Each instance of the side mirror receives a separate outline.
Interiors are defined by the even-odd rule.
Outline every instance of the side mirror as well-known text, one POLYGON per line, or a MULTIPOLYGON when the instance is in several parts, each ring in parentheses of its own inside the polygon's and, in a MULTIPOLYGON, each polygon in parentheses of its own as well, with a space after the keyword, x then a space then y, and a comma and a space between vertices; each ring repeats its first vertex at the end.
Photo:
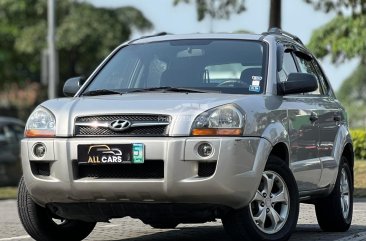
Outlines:
POLYGON ((83 84, 85 81, 84 77, 75 77, 68 79, 65 83, 63 88, 63 92, 65 96, 69 97, 73 97, 77 92, 83 84))
POLYGON ((306 93, 311 92, 317 90, 318 86, 317 80, 313 74, 303 73, 290 73, 287 78, 287 82, 282 82, 278 84, 278 89, 280 94, 284 95, 295 94, 306 93))

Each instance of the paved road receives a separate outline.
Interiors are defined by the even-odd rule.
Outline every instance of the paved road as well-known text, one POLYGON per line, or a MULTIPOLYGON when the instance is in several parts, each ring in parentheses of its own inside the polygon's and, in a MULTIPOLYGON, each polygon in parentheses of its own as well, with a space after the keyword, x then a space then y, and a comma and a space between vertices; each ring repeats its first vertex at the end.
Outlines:
MULTIPOLYGON (((166 230, 154 229, 149 226, 145 225, 138 220, 127 218, 114 220, 110 223, 98 223, 96 228, 86 240, 101 241, 230 241, 222 227, 220 222, 214 222, 198 225, 179 225, 177 229, 166 230)), ((316 222, 314 209, 312 205, 301 205, 301 211, 299 221, 296 232, 292 236, 291 240, 302 241, 326 241, 330 240, 347 241, 345 240, 359 241, 366 240, 366 200, 357 201, 354 206, 354 220, 351 229, 345 233, 326 233, 322 232, 316 222)), ((18 218, 16 208, 16 202, 13 200, 0 201, 0 241, 11 241, 16 240, 27 241, 32 240, 23 229, 18 218)))

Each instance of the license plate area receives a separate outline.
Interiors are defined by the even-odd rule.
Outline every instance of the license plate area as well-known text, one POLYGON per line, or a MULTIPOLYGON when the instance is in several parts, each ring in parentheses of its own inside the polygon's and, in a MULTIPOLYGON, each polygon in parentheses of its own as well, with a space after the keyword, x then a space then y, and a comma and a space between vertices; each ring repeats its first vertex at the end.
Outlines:
POLYGON ((118 165, 123 164, 144 164, 144 145, 139 143, 134 143, 132 144, 92 144, 86 145, 82 144, 77 146, 78 156, 78 163, 88 165, 109 165, 114 164, 118 165))

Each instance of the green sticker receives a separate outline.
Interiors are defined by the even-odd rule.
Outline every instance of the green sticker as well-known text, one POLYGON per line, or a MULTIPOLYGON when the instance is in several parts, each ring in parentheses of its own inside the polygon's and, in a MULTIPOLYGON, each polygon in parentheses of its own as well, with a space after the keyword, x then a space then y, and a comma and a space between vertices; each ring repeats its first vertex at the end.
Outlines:
POLYGON ((140 164, 144 163, 144 145, 142 144, 133 144, 132 150, 133 154, 132 163, 136 164, 140 164))

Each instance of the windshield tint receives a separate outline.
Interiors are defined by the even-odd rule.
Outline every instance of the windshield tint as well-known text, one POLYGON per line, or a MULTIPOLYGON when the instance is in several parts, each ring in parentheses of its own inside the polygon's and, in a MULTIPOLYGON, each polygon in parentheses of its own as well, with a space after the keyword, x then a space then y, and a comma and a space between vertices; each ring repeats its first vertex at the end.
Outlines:
POLYGON ((265 81, 264 74, 265 70, 264 47, 262 43, 258 41, 199 39, 201 40, 179 40, 129 45, 120 49, 107 63, 99 72, 85 91, 103 90, 115 90, 121 92, 127 92, 137 89, 164 87, 187 88, 201 89, 207 91, 218 91, 223 93, 252 94, 257 94, 262 93, 265 85, 265 81))

